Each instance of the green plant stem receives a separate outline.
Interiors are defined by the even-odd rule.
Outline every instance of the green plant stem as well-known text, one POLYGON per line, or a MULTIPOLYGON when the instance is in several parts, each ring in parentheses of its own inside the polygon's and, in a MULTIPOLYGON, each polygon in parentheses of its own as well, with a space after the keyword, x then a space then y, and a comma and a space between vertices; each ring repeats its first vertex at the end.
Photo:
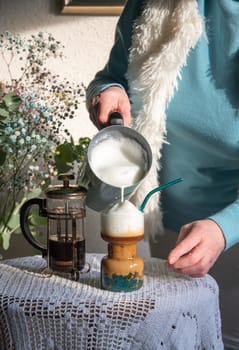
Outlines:
POLYGON ((17 158, 18 153, 16 149, 16 154, 14 158, 14 166, 15 170, 10 178, 10 180, 12 180, 14 185, 13 186, 12 194, 7 196, 7 198, 4 207, 3 214, 3 218, 5 218, 6 216, 6 212, 9 206, 9 202, 13 204, 10 206, 9 215, 8 213, 6 220, 4 220, 4 224, 6 227, 10 219, 15 206, 15 204, 20 193, 21 193, 21 189, 18 190, 20 191, 16 191, 15 183, 18 175, 19 174, 24 161, 25 161, 27 155, 27 151, 21 159, 20 165, 19 163, 18 165, 17 158))
POLYGON ((15 226, 12 230, 11 228, 10 232, 9 229, 6 225, 2 233, 3 236, 4 234, 7 233, 10 235, 16 231, 18 229, 20 229, 20 225, 15 226))
POLYGON ((6 55, 2 54, 3 61, 4 61, 7 67, 7 69, 11 83, 13 82, 13 79, 10 67, 11 67, 11 64, 13 60, 14 56, 15 55, 11 54, 11 58, 8 63, 8 61, 7 61, 5 56, 6 55))

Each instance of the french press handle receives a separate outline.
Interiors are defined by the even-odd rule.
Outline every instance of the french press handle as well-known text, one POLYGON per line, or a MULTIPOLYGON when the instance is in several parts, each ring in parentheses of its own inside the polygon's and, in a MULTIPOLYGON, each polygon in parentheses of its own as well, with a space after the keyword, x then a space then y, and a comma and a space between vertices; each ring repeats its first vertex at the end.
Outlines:
POLYGON ((29 226, 28 215, 30 210, 33 205, 37 205, 39 208, 39 216, 45 217, 47 216, 47 212, 45 208, 46 206, 46 199, 36 198, 32 198, 24 203, 21 208, 20 211, 20 226, 23 234, 27 241, 35 248, 41 251, 44 258, 47 254, 47 248, 35 239, 30 230, 29 226))

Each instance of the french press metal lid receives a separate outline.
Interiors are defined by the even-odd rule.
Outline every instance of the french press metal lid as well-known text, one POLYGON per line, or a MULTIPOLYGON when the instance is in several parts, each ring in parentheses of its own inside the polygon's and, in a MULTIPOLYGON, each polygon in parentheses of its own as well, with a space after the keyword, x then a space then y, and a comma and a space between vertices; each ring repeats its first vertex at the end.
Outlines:
POLYGON ((63 187, 62 185, 49 187, 47 191, 45 193, 47 198, 63 200, 67 200, 82 199, 82 197, 86 198, 85 197, 87 191, 84 187, 74 185, 70 185, 70 180, 74 180, 74 175, 72 174, 61 174, 58 176, 58 180, 62 180, 63 182, 63 187))

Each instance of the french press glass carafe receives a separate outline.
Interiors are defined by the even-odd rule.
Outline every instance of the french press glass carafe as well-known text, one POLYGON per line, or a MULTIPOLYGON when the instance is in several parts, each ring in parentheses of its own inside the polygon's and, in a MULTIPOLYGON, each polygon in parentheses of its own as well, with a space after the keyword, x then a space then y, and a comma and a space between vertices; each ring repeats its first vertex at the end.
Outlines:
POLYGON ((40 198, 33 198, 24 203, 20 211, 20 223, 23 234, 30 244, 41 251, 43 256, 47 258, 48 268, 53 272, 67 276, 75 280, 79 279, 79 271, 83 270, 85 266, 85 204, 86 190, 82 187, 69 185, 69 181, 75 177, 70 174, 62 174, 57 178, 63 181, 63 186, 57 186, 51 187, 46 191, 44 199, 40 198), (30 209, 34 205, 39 206, 39 216, 47 216, 47 246, 45 246, 35 239, 29 228, 29 222, 28 218, 30 209))

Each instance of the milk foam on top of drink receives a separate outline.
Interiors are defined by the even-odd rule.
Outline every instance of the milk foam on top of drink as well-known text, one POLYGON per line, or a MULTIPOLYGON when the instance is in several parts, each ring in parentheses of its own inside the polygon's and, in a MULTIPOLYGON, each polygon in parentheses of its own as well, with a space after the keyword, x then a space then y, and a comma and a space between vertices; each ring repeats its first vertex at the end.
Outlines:
POLYGON ((102 234, 107 236, 114 237, 129 237, 142 236, 144 232, 144 216, 142 212, 138 209, 129 201, 125 200, 124 202, 119 202, 109 209, 101 213, 101 230, 102 234))
POLYGON ((145 176, 145 161, 142 149, 136 141, 128 138, 107 138, 102 141, 93 149, 91 157, 91 167, 97 177, 105 183, 117 187, 126 187, 137 183, 145 176))

